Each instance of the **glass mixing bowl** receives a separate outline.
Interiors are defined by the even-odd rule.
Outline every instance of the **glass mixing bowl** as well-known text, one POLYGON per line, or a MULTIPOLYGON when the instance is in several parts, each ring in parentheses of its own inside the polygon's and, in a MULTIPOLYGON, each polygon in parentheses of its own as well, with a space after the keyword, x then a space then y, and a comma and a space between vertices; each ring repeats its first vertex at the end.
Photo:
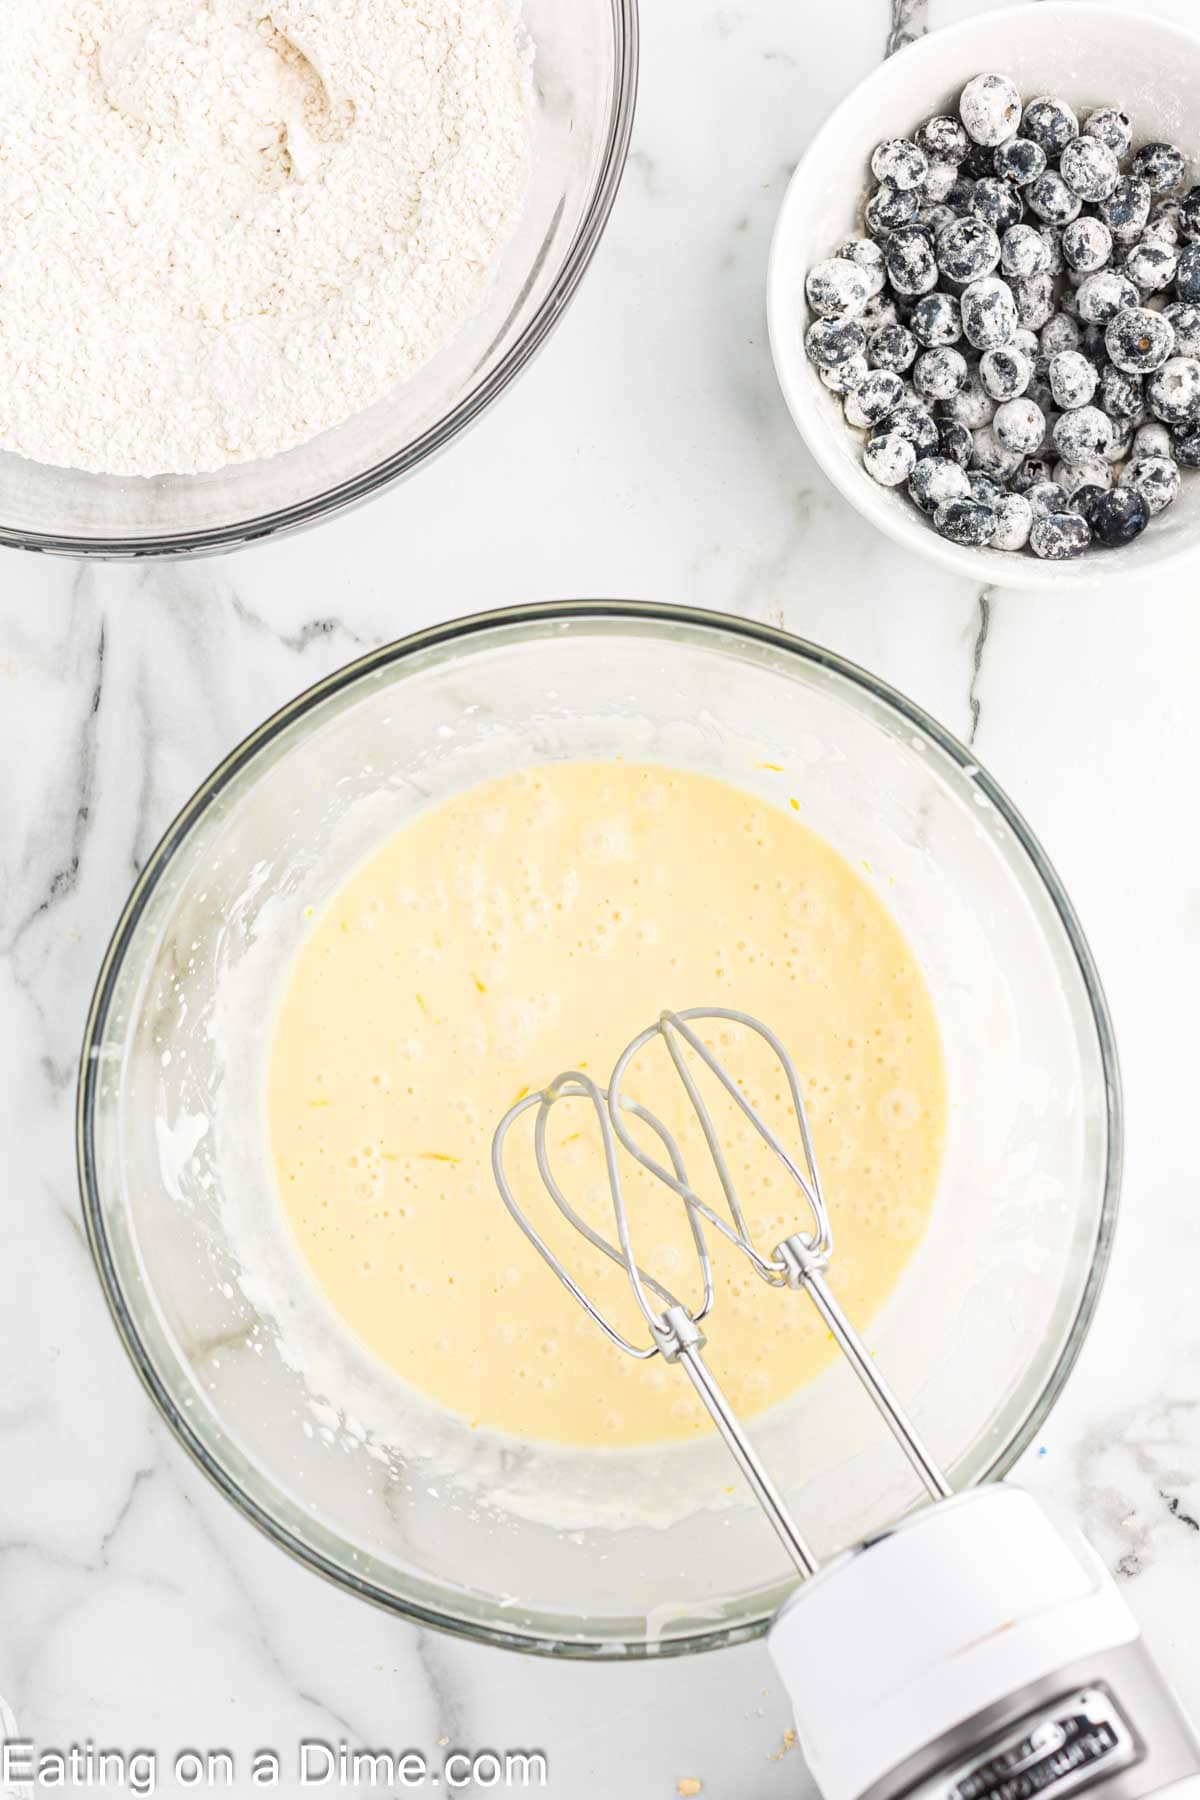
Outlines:
MULTIPOLYGON (((155 1403, 200 1466, 275 1541, 346 1588, 412 1618, 508 1646, 586 1657, 682 1651, 759 1632, 790 1590, 790 1567, 715 1439, 647 1451, 555 1452, 483 1436, 419 1400, 346 1339, 298 1262, 267 1167, 261 1096, 272 1009, 310 907, 321 904, 378 841, 435 799, 486 777, 556 758, 631 756, 722 775, 783 809, 797 795, 805 821, 869 874, 921 961, 944 1034, 950 1117, 946 1158, 929 1228, 868 1338, 956 1487, 1003 1474, 1043 1420, 1078 1352, 1097 1297, 1114 1222, 1120 1157, 1119 1086, 1110 1025, 1091 958, 1063 890, 1029 829, 969 753, 903 698, 837 657, 763 626, 668 607, 582 601, 493 613, 430 630, 364 658, 293 701, 227 758, 171 826, 134 889, 102 969, 83 1048, 78 1117, 81 1179, 92 1248, 117 1327, 155 1403)), ((898 1515, 918 1499, 913 1478, 844 1366, 835 1364, 793 1398, 753 1420, 752 1434, 817 1551, 827 1556, 898 1515)), ((808 1303, 764 1287, 763 1305, 808 1303)))
POLYGON ((44 465, 0 451, 0 544, 77 556, 189 555, 230 548, 304 525, 368 497, 442 449, 497 397, 545 340, 577 287, 601 236, 617 192, 631 132, 637 81, 637 0, 523 0, 522 18, 535 48, 533 154, 529 192, 521 219, 498 264, 483 309, 428 364, 376 405, 284 454, 203 475, 144 478, 110 477, 44 465))

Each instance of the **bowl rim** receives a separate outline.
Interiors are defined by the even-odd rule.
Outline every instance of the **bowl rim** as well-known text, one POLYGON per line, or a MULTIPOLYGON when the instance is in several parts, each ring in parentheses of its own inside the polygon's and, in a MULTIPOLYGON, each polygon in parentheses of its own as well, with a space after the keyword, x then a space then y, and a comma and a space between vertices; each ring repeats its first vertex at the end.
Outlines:
MULTIPOLYGON (((888 504, 889 490, 880 490, 860 468, 837 452, 834 431, 812 403, 822 392, 815 368, 789 346, 785 321, 794 314, 798 295, 783 282, 784 243, 792 236, 791 217, 808 182, 819 177, 827 134, 861 113, 869 115, 873 90, 891 86, 897 69, 917 76, 920 61, 935 43, 939 48, 972 38, 983 29, 1005 31, 1036 20, 1040 27, 1059 20, 1076 31, 1090 23, 1125 22, 1143 34, 1149 29, 1175 43, 1181 55, 1200 57, 1200 33, 1167 19, 1081 0, 1026 0, 1023 4, 989 9, 920 36, 874 66, 826 115, 801 155, 785 189, 772 234, 766 281, 767 326, 775 372, 794 426, 819 468, 862 518, 900 546, 982 586, 1016 590, 1060 591, 1113 585, 1145 573, 1135 545, 1106 555, 1102 563, 1089 556, 1063 563, 1048 562, 1023 554, 960 546, 938 536, 914 510, 888 504)), ((1155 573, 1198 553, 1198 542, 1185 537, 1156 556, 1150 567, 1155 573)))
POLYGON ((195 557, 226 552, 300 530, 363 504, 444 450, 495 401, 545 344, 576 292, 598 246, 615 203, 627 159, 636 107, 639 72, 639 0, 609 0, 613 35, 613 80, 607 127, 598 172, 584 212, 553 283, 534 317, 484 378, 475 382, 450 410, 409 443, 376 464, 314 496, 254 516, 191 531, 104 537, 18 530, 0 522, 0 546, 86 559, 119 561, 156 557, 195 557))
POLYGON ((1105 1092, 1105 1170, 1091 1258, 1071 1327, 1042 1387, 977 1481, 1003 1477, 1037 1433, 1073 1370, 1090 1327, 1108 1267, 1117 1218, 1124 1144, 1122 1089, 1114 1032, 1099 973, 1073 907, 1043 848, 1023 817, 969 749, 909 698, 847 658, 781 629, 736 616, 666 603, 608 599, 535 602, 467 615, 395 639, 329 674, 281 706, 230 752, 180 809, 151 852, 122 910, 101 964, 84 1028, 76 1090, 77 1174, 87 1238, 110 1315, 145 1390, 192 1461, 245 1518, 298 1561, 343 1589, 415 1624, 502 1648, 575 1660, 631 1660, 720 1648, 765 1634, 774 1619, 774 1607, 661 1642, 603 1637, 537 1635, 400 1597, 342 1565, 283 1525, 229 1473, 176 1404, 154 1364, 123 1292, 104 1219, 95 1155, 94 1128, 103 1036, 119 973, 142 914, 183 842, 234 778, 274 740, 331 697, 376 673, 422 653, 530 626, 554 633, 565 624, 613 621, 669 630, 673 625, 777 651, 842 681, 871 702, 880 703, 952 761, 996 810, 1049 898, 1081 978, 1097 1043, 1105 1092))

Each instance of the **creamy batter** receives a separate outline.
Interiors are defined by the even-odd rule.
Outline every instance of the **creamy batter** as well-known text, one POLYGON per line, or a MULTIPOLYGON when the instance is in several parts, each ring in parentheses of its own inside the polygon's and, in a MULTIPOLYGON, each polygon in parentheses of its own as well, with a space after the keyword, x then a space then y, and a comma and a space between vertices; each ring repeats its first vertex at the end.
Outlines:
MULTIPOLYGON (((573 1066, 604 1082, 621 1047, 665 1007, 732 1006, 767 1020, 787 1044, 801 1075, 836 1239, 832 1284, 861 1326, 884 1302, 926 1226, 944 1141, 945 1091, 939 1035, 928 991, 907 943, 869 884, 799 818, 719 780, 659 766, 561 762, 475 787, 429 810, 387 841, 312 921, 278 1014, 269 1073, 269 1121, 277 1178, 288 1218, 316 1279, 355 1334, 403 1379, 478 1427, 574 1446, 629 1446, 694 1435, 710 1427, 684 1376, 658 1359, 638 1363, 616 1351, 525 1242, 498 1199, 489 1166, 493 1127, 517 1096, 573 1066)), ((709 1331, 709 1359, 738 1411, 749 1415, 786 1397, 821 1369, 834 1350, 805 1298, 768 1289, 735 1251, 714 1240, 717 1300, 709 1331)), ((631 1336, 640 1330, 623 1275, 562 1224, 532 1172, 531 1134, 518 1126, 507 1161, 519 1196, 588 1289, 631 1336)), ((731 1106, 706 1093, 729 1143, 750 1223, 768 1247, 806 1220, 787 1181, 731 1106)), ((640 1262, 688 1300, 699 1292, 679 1203, 630 1164, 626 1186, 640 1262)), ((556 1107, 549 1136, 562 1185, 579 1210, 612 1235, 596 1132, 582 1102, 556 1107)), ((655 1049, 635 1064, 627 1088, 679 1132, 693 1182, 715 1204, 712 1179, 664 1052, 655 1049)), ((783 1078, 757 1043, 722 1027, 718 1046, 777 1129, 791 1124, 783 1078)))

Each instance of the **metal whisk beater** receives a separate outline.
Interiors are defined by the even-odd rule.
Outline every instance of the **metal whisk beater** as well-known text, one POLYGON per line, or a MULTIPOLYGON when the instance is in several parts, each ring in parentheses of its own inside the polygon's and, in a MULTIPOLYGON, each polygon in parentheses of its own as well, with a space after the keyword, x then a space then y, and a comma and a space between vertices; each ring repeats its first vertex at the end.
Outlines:
POLYGON ((497 1187, 511 1215, 557 1277, 618 1348, 639 1360, 659 1356, 684 1368, 801 1576, 813 1575, 819 1565, 703 1356, 706 1340, 701 1324, 714 1304, 714 1282, 705 1228, 716 1230, 748 1259, 756 1274, 768 1285, 805 1291, 933 1499, 947 1498, 953 1491, 883 1379, 824 1278, 834 1243, 798 1075, 779 1037, 762 1022, 731 1008, 697 1008, 667 1013, 635 1037, 618 1058, 606 1089, 579 1070, 570 1070, 515 1103, 498 1124, 491 1159, 497 1187), (597 1250, 624 1269, 649 1333, 649 1341, 633 1342, 605 1316, 538 1231, 515 1197, 504 1164, 505 1143, 517 1119, 534 1109, 534 1152, 539 1175, 560 1214, 597 1250), (800 1198, 809 1226, 787 1235, 767 1254, 754 1243, 719 1131, 697 1082, 688 1053, 710 1072, 786 1172, 800 1198), (621 1150, 678 1196, 685 1208, 702 1281, 701 1302, 693 1309, 637 1263, 620 1166, 621 1150), (615 1224, 615 1244, 583 1219, 567 1198, 550 1164, 546 1127, 554 1105, 579 1098, 591 1105, 598 1123, 615 1224), (703 1201, 690 1181, 679 1144, 662 1120, 622 1090, 631 1062, 656 1039, 661 1037, 707 1146, 728 1211, 727 1218, 703 1201), (706 1022, 732 1023, 750 1031, 768 1046, 785 1076, 799 1137, 799 1157, 793 1154, 693 1026, 706 1022), (654 1136, 665 1160, 651 1154, 630 1130, 635 1119, 654 1136))

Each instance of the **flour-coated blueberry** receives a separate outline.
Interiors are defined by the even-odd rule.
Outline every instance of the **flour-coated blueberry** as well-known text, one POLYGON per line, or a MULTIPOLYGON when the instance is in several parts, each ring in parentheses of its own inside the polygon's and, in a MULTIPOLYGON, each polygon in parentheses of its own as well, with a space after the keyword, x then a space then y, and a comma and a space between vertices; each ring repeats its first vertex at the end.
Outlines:
POLYGON ((1105 106, 1089 112, 1081 127, 1083 133, 1100 141, 1113 151, 1119 159, 1124 157, 1131 148, 1133 137, 1133 127, 1129 116, 1120 109, 1110 106, 1105 106))
POLYGON ((1117 242, 1131 242, 1140 236, 1148 220, 1152 197, 1149 185, 1143 180, 1133 175, 1123 175, 1110 195, 1099 203, 1099 213, 1117 242))
POLYGON ((1174 332, 1171 323, 1158 312, 1139 306, 1124 307, 1109 322, 1106 329, 1105 340, 1109 357, 1116 366, 1127 372, 1145 374, 1161 367, 1172 354, 1174 347, 1174 332))
POLYGON ((1015 85, 1007 76, 997 73, 982 73, 972 78, 963 89, 959 101, 959 115, 968 135, 976 144, 995 146, 1015 135, 1022 121, 1022 109, 1020 95, 1015 85))
POLYGON ((1099 203, 1113 193, 1120 179, 1121 171, 1116 154, 1098 138, 1084 134, 1069 141, 1061 153, 1059 171, 1068 188, 1084 202, 1099 203))
POLYGON ((1078 217, 1082 209, 1082 201, 1057 170, 1049 169, 1024 190, 1030 209, 1046 222, 1062 225, 1078 217))
POLYGON ((1008 342, 1019 326, 1018 311, 1011 287, 998 276, 984 276, 968 284, 961 297, 963 331, 969 343, 978 350, 997 348, 1008 342))
POLYGON ((1030 533, 1030 543, 1035 555, 1046 560, 1068 560, 1083 555, 1091 541, 1090 527, 1085 519, 1076 514, 1066 511, 1037 516, 1033 520, 1030 533))
POLYGON ((1161 512, 1175 500, 1181 488, 1180 470, 1174 460, 1166 457, 1140 456, 1131 460, 1120 475, 1119 484, 1126 487, 1133 487, 1145 497, 1153 515, 1161 512))
POLYGON ((1132 175, 1145 181, 1153 194, 1167 194, 1181 186, 1186 172, 1186 163, 1182 150, 1168 142, 1156 141, 1144 144, 1134 154, 1130 166, 1132 175))
POLYGON ((996 529, 997 517, 995 508, 972 498, 955 498, 940 504, 934 514, 935 526, 940 535, 957 544, 973 547, 982 547, 989 543, 996 529))
POLYGON ((908 479, 916 465, 917 453, 912 441, 897 432, 886 432, 869 439, 863 450, 863 463, 869 475, 879 484, 886 487, 896 487, 908 479))

